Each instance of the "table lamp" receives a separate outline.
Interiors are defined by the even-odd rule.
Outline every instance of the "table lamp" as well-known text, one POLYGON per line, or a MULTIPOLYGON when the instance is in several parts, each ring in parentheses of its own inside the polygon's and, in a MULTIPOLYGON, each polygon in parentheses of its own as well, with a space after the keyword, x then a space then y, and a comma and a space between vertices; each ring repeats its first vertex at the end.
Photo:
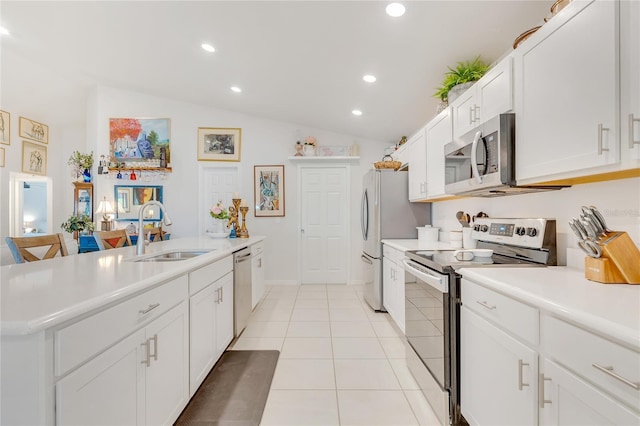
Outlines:
POLYGON ((111 231, 111 223, 110 219, 109 214, 113 214, 114 212, 113 208, 110 202, 106 200, 105 196, 102 201, 100 201, 99 205, 95 213, 103 213, 103 219, 101 222, 101 231, 111 231))

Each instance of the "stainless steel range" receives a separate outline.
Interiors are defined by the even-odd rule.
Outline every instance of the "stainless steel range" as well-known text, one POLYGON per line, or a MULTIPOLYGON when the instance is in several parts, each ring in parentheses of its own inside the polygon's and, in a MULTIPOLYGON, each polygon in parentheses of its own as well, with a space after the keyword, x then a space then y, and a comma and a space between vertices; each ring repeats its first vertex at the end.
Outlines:
POLYGON ((460 275, 456 271, 464 267, 475 267, 544 266, 557 264, 556 249, 556 224, 554 219, 514 219, 476 218, 472 233, 473 238, 478 240, 477 249, 493 249, 493 255, 486 257, 473 257, 466 251, 407 251, 403 266, 406 272, 416 278, 415 282, 405 284, 405 332, 408 342, 415 352, 415 356, 408 356, 407 361, 409 368, 442 424, 467 424, 460 412, 459 383, 459 363, 460 275))

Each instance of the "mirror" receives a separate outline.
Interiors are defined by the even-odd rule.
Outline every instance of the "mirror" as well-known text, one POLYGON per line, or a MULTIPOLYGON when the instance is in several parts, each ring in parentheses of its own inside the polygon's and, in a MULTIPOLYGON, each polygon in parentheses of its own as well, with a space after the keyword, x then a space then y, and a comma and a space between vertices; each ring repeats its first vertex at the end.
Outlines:
POLYGON ((10 233, 11 237, 32 236, 51 234, 53 231, 52 216, 52 179, 49 177, 12 172, 10 179, 10 233))
MULTIPOLYGON (((114 188, 114 195, 116 215, 115 220, 122 221, 137 221, 141 206, 146 202, 153 200, 162 202, 163 198, 162 194, 163 190, 163 186, 144 186, 116 185, 114 188)), ((144 213, 144 221, 159 221, 163 218, 161 210, 156 206, 149 206, 144 213)))

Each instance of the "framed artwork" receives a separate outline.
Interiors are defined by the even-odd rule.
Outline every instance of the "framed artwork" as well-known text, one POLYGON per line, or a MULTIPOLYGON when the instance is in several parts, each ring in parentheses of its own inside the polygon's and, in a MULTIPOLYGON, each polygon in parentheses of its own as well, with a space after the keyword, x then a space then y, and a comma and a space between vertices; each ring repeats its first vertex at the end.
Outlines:
POLYGON ((29 139, 41 143, 48 144, 49 134, 49 130, 47 125, 43 124, 27 118, 23 117, 19 117, 19 137, 29 139))
MULTIPOLYGON (((140 209, 145 202, 153 200, 162 202, 163 198, 163 186, 124 185, 114 185, 114 198, 117 204, 115 220, 120 221, 130 221, 137 222, 140 209)), ((158 221, 163 219, 162 212, 159 207, 152 205, 145 209, 143 219, 145 221, 158 221)))
POLYGON ((198 161, 240 161, 241 155, 241 128, 210 128, 198 127, 198 153, 197 157, 198 161))
POLYGON ((135 167, 165 168, 170 161, 170 118, 109 118, 110 162, 136 162, 135 167))
POLYGON ((132 187, 116 187, 116 191, 115 197, 117 208, 118 213, 130 213, 131 206, 132 200, 132 187))
POLYGON ((4 148, 0 148, 0 167, 4 167, 5 165, 5 150, 4 148))
POLYGON ((47 153, 47 148, 46 146, 26 141, 23 141, 22 150, 22 172, 30 174, 46 175, 47 153))
POLYGON ((10 113, 0 110, 0 144, 10 145, 10 113))
POLYGON ((284 165, 268 165, 266 166, 254 166, 254 193, 255 217, 268 217, 285 216, 284 165))

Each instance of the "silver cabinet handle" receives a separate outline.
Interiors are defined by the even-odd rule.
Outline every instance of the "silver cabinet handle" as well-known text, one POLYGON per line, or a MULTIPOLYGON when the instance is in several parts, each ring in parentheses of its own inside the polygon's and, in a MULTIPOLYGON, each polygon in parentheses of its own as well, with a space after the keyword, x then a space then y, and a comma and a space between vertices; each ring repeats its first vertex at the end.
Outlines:
POLYGON ((634 137, 634 124, 636 123, 640 123, 640 118, 634 118, 634 114, 632 113, 630 114, 629 115, 629 149, 633 149, 635 144, 640 144, 640 140, 635 140, 634 137))
POLYGON ((614 378, 631 387, 635 390, 640 390, 640 383, 629 380, 621 376, 614 371, 614 367, 610 366, 602 366, 593 362, 592 366, 597 369, 614 378))
POLYGON ((150 354, 149 358, 153 357, 152 358, 157 361, 158 359, 158 338, 157 334, 154 334, 154 336, 147 340, 149 341, 153 341, 154 343, 154 350, 153 354, 150 354))
POLYGON ((474 121, 473 115, 474 111, 474 109, 473 107, 469 107, 469 124, 472 124, 474 121))
POLYGON ((138 312, 142 315, 144 315, 159 307, 160 305, 160 303, 156 303, 155 304, 151 304, 145 309, 138 312))
POLYGON ((527 366, 531 365, 529 363, 525 363, 522 359, 518 359, 518 370, 519 368, 518 375, 518 386, 520 391, 522 391, 524 387, 526 387, 530 386, 529 384, 525 383, 523 383, 523 366, 527 366))
POLYGON ((220 302, 222 303, 224 298, 223 287, 220 287, 220 302))
POLYGON ((144 343, 140 344, 145 348, 145 359, 141 361, 142 364, 146 364, 147 367, 151 366, 150 365, 150 352, 149 339, 146 339, 144 343))
POLYGON ((262 266, 262 260, 260 257, 258 260, 258 267, 261 268, 262 266))
POLYGON ((553 379, 549 378, 545 378, 543 373, 539 374, 538 387, 538 394, 539 404, 540 408, 544 409, 545 408, 545 404, 550 404, 553 402, 550 400, 546 400, 545 398, 544 383, 546 381, 550 381, 553 379))
POLYGON ((611 129, 603 127, 602 123, 598 124, 598 155, 600 155, 605 151, 609 151, 609 148, 604 148, 603 145, 603 133, 604 131, 608 131, 611 129))
POLYGON ((474 105, 474 122, 476 121, 480 121, 480 114, 479 116, 480 106, 478 105, 474 105))
POLYGON ((488 302, 484 301, 477 301, 475 302, 486 308, 490 310, 495 310, 496 308, 496 306, 494 304, 493 306, 488 304, 488 302))
POLYGON ((217 288, 216 291, 217 296, 216 299, 215 303, 219 304, 221 301, 221 288, 217 288))

